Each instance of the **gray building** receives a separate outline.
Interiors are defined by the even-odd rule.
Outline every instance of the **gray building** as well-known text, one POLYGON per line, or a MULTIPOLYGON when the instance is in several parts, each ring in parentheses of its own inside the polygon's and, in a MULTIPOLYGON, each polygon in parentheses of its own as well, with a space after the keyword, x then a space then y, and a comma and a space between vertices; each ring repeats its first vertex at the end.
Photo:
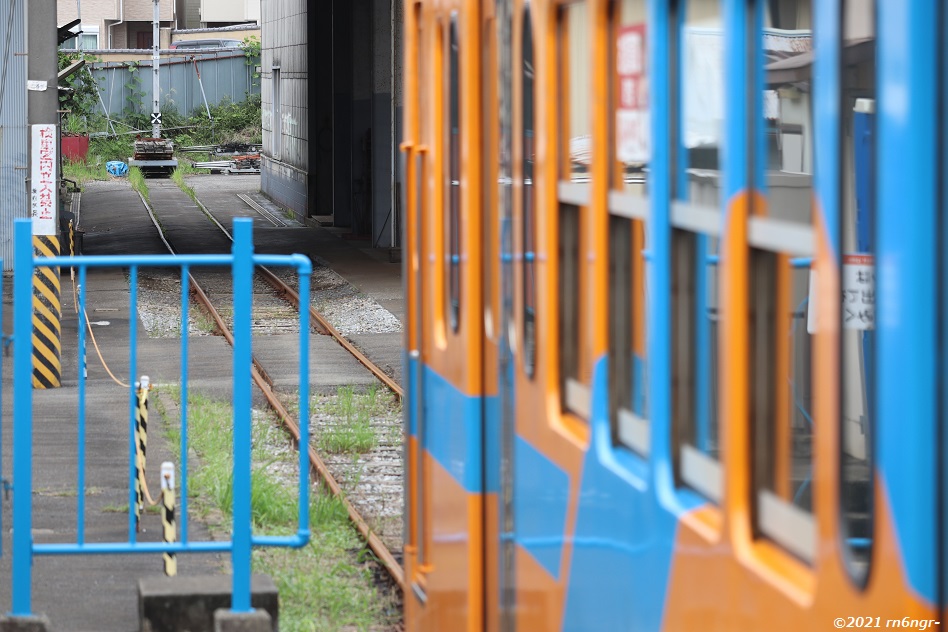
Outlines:
POLYGON ((400 137, 401 103, 400 85, 401 1, 393 0, 261 0, 263 142, 262 189, 272 199, 304 219, 351 228, 352 233, 369 238, 374 247, 396 246, 399 190, 397 141, 400 137))

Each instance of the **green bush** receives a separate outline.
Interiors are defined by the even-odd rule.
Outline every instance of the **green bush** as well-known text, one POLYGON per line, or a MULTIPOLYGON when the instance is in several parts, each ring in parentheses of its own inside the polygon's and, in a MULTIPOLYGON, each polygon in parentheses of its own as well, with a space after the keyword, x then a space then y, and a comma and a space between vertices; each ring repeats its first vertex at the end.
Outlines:
MULTIPOLYGON (((75 134, 85 134, 99 124, 99 116, 92 114, 98 102, 98 97, 95 84, 87 68, 83 68, 60 81, 60 88, 66 88, 59 92, 60 109, 66 112, 64 119, 64 131, 75 134)), ((58 68, 61 71, 81 58, 79 52, 58 51, 58 68)), ((85 56, 86 64, 97 60, 97 58, 90 56, 85 56)))

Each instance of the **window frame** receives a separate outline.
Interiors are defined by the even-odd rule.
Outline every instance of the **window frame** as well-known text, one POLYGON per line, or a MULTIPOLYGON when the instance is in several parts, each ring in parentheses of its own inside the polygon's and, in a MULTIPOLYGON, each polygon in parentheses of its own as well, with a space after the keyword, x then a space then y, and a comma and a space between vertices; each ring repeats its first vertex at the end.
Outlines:
MULTIPOLYGON (((557 309, 558 380, 561 412, 572 415, 587 423, 591 417, 591 388, 583 381, 584 363, 583 347, 580 341, 585 315, 579 299, 585 286, 582 260, 587 228, 585 220, 592 205, 592 161, 587 169, 586 181, 576 181, 573 177, 570 149, 572 105, 570 95, 575 93, 588 95, 590 90, 574 92, 570 66, 569 12, 577 6, 585 7, 587 20, 593 22, 596 5, 592 0, 577 0, 569 3, 557 5, 555 9, 555 39, 556 79, 558 88, 555 127, 558 140, 556 166, 555 214, 557 241, 556 247, 557 309), (573 242, 564 243, 564 220, 569 220, 576 228, 573 242), (571 246, 574 242, 576 251, 567 259, 562 252, 563 246, 571 246)), ((590 97, 587 107, 591 118, 596 106, 590 97)), ((594 137, 589 134, 589 156, 593 155, 594 137)))
POLYGON ((459 332, 461 319, 462 275, 461 265, 462 255, 462 198, 461 191, 463 175, 461 145, 463 141, 462 130, 461 42, 458 11, 451 11, 447 26, 448 36, 444 41, 446 48, 446 94, 442 94, 445 126, 447 162, 448 168, 445 174, 444 207, 444 233, 446 270, 444 275, 445 291, 445 304, 448 327, 454 333, 459 332))
MULTIPOLYGON (((620 99, 618 44, 622 22, 623 0, 611 0, 608 9, 609 36, 608 53, 609 66, 607 127, 608 131, 609 182, 606 206, 609 226, 608 305, 610 403, 609 409, 614 441, 647 458, 650 452, 651 431, 647 406, 647 370, 643 369, 642 384, 645 395, 643 415, 636 414, 634 382, 637 378, 635 355, 635 330, 647 324, 647 283, 643 277, 641 297, 634 296, 637 275, 645 275, 646 260, 644 254, 635 252, 637 231, 643 234, 641 248, 645 246, 651 200, 646 180, 642 194, 625 190, 623 163, 619 159, 618 143, 620 99), (629 253, 616 255, 612 249, 620 244, 619 229, 628 232, 629 253), (623 387, 629 389, 627 407, 620 404, 618 394, 623 387), (619 333, 626 313, 628 322, 624 332, 619 333), (619 271, 615 266, 627 264, 627 269, 619 271), (635 301, 642 298, 642 305, 636 308, 635 301), (629 344, 615 344, 627 339, 629 344), (629 355, 620 360, 620 353, 629 355), (623 287, 615 287, 624 280, 623 287)), ((645 39, 642 52, 643 75, 648 86, 650 61, 647 43, 649 35, 648 7, 646 0, 631 0, 638 3, 645 16, 645 39)), ((643 367, 648 365, 648 348, 643 350, 643 367)), ((651 143, 651 128, 648 126, 648 142, 651 143)), ((647 107, 651 113, 651 103, 647 107)))

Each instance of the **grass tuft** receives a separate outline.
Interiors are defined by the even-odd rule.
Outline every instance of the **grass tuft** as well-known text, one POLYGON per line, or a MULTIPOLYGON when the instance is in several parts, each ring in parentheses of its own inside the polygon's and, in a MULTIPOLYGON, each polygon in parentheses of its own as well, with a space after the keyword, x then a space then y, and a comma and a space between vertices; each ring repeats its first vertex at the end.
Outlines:
MULTIPOLYGON (((280 630, 349 630, 388 629, 401 619, 396 599, 379 591, 374 578, 375 564, 366 561, 363 543, 350 523, 343 503, 317 486, 311 486, 310 515, 311 542, 303 549, 263 548, 253 550, 252 564, 254 572, 270 574, 277 585, 280 597, 280 630)), ((199 515, 223 515, 225 524, 229 524, 233 490, 232 477, 232 415, 230 405, 191 393, 188 399, 188 419, 190 446, 197 455, 199 464, 192 463, 188 491, 192 509, 199 515)), ((251 505, 255 532, 277 535, 293 533, 297 525, 297 454, 283 442, 274 440, 275 431, 266 418, 254 421, 252 446, 251 505)), ((180 406, 180 388, 163 384, 153 395, 154 407, 165 419, 177 417, 170 408, 180 406)), ((166 433, 173 453, 179 451, 179 431, 176 427, 166 433)))
POLYGON ((104 163, 96 164, 86 162, 67 160, 63 163, 63 176, 68 179, 73 180, 81 186, 87 182, 98 180, 108 180, 109 176, 104 163))
MULTIPOLYGON (((194 189, 187 184, 184 180, 184 175, 190 175, 186 172, 190 166, 184 167, 186 163, 179 161, 179 165, 172 173, 171 180, 197 204, 197 198, 194 189)), ((191 168, 191 174, 195 171, 191 168)))
POLYGON ((146 200, 150 202, 148 187, 141 169, 135 166, 129 167, 128 178, 129 182, 133 189, 142 195, 146 200))
POLYGON ((357 396, 350 385, 338 388, 336 402, 330 408, 331 414, 336 418, 334 423, 320 432, 318 442, 321 449, 330 453, 366 453, 375 448, 379 441, 371 423, 371 416, 377 412, 378 406, 377 388, 373 387, 367 392, 357 396))

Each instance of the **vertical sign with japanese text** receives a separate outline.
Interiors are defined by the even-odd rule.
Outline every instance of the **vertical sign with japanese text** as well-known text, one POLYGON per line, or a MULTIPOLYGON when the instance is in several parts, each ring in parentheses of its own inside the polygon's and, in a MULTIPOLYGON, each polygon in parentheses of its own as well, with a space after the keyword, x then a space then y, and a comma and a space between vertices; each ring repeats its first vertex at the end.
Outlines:
MULTIPOLYGON (((849 329, 866 331, 875 329, 875 273, 874 256, 869 254, 844 254, 841 284, 841 316, 843 329, 849 329)), ((809 280, 807 327, 808 333, 813 334, 817 332, 817 278, 815 270, 811 270, 809 280)))
POLYGON ((618 91, 618 99, 616 115, 616 156, 618 161, 625 163, 647 163, 650 158, 650 126, 646 50, 646 24, 625 25, 618 29, 616 66, 618 91))
POLYGON ((56 235, 56 227, 57 151, 56 124, 33 124, 31 128, 31 176, 30 191, 32 226, 34 235, 56 235))
POLYGON ((849 254, 843 256, 842 301, 842 313, 843 327, 847 329, 870 330, 874 329, 875 315, 875 280, 874 259, 872 255, 858 254, 849 254))

